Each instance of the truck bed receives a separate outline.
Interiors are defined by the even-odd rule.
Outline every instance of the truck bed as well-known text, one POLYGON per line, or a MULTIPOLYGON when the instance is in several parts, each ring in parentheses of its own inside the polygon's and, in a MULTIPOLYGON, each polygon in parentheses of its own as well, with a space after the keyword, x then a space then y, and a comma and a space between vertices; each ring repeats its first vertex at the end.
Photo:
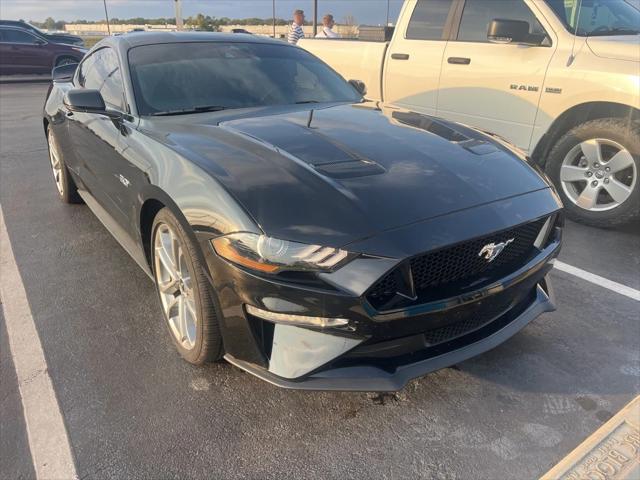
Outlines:
POLYGON ((347 80, 355 79, 363 81, 367 88, 366 98, 372 100, 382 100, 382 77, 385 54, 390 42, 380 42, 334 39, 305 39, 300 40, 297 45, 307 50, 331 66, 347 80))

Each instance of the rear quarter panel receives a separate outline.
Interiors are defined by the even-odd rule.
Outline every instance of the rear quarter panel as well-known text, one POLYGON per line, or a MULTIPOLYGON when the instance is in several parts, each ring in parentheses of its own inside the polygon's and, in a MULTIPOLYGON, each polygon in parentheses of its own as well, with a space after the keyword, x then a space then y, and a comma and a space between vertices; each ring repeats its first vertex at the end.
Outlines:
POLYGON ((72 146, 70 142, 67 124, 68 120, 63 105, 63 99, 66 92, 74 86, 71 82, 56 82, 51 85, 45 102, 43 115, 44 119, 43 125, 45 135, 47 127, 52 129, 61 151, 63 153, 65 165, 73 172, 77 174, 77 163, 72 146))

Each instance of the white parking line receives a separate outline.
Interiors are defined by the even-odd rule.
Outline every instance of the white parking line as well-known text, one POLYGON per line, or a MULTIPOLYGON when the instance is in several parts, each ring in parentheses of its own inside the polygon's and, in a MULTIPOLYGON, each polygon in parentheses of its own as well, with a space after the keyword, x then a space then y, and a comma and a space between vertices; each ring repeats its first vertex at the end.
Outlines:
POLYGON ((556 260, 554 265, 557 269, 575 276, 594 284, 615 292, 633 299, 640 302, 640 291, 600 276, 581 269, 556 260))
POLYGON ((30 450, 37 479, 76 479, 77 475, 64 421, 54 391, 39 337, 34 323, 24 287, 17 267, 8 235, 1 207, 0 208, 0 270, 2 274, 0 280, 0 295, 2 302, 10 349, 16 372, 23 409, 30 450))

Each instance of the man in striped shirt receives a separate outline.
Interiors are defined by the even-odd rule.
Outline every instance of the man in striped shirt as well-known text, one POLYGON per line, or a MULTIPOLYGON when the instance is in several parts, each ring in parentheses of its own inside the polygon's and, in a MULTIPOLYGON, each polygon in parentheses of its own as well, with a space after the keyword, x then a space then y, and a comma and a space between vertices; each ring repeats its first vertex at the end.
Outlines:
POLYGON ((288 35, 287 39, 289 44, 297 44, 299 39, 304 38, 304 34, 302 26, 304 25, 304 18, 305 20, 304 11, 299 9, 294 11, 293 16, 293 21, 289 28, 288 35))

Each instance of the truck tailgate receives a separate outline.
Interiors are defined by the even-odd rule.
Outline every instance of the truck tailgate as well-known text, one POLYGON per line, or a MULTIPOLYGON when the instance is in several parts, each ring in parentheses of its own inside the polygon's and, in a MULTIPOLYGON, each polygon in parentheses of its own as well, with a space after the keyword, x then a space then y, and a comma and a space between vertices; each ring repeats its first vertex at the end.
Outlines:
POLYGON ((366 98, 372 100, 382 100, 382 91, 381 86, 384 60, 388 42, 371 42, 355 40, 302 39, 296 44, 318 57, 333 68, 347 80, 354 79, 363 81, 367 88, 366 98))

